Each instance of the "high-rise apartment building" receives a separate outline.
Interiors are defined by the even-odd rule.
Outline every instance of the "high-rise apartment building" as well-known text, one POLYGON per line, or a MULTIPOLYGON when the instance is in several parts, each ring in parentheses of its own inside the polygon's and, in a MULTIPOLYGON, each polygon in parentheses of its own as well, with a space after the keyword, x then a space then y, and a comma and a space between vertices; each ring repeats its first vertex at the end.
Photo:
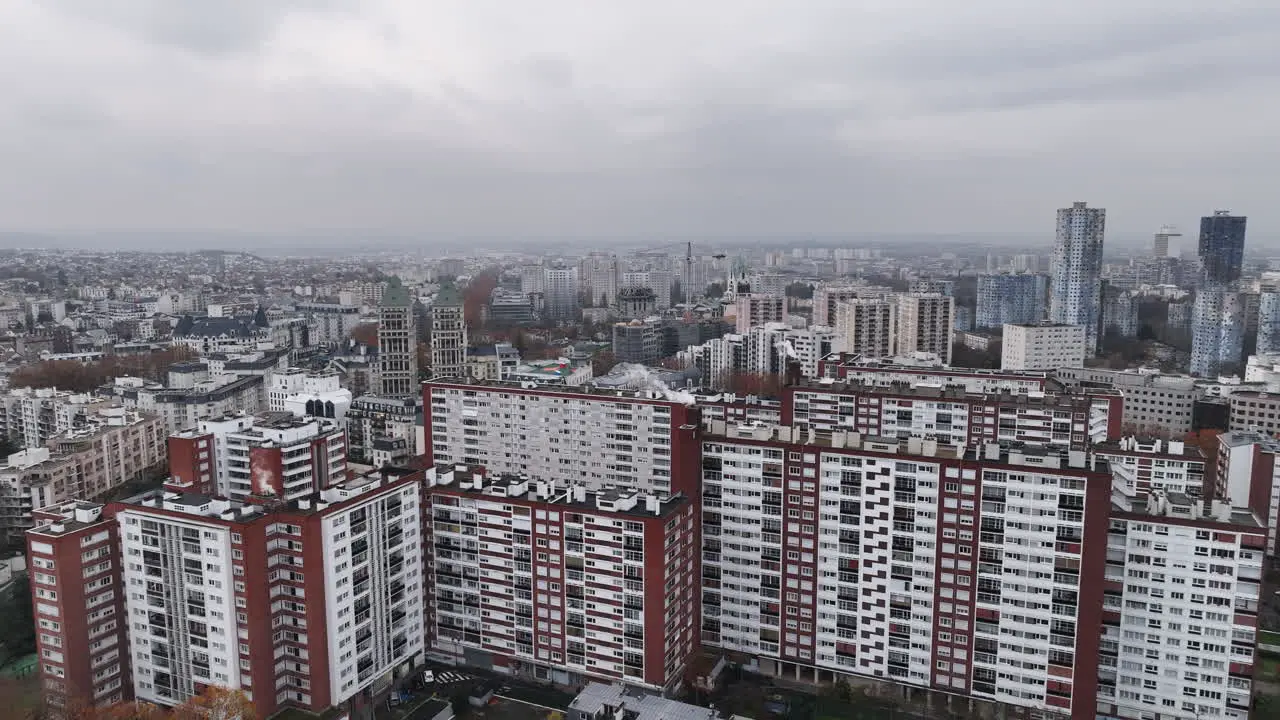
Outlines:
POLYGON ((467 362, 468 332, 461 293, 452 285, 446 285, 436 294, 430 310, 431 324, 430 332, 431 372, 432 377, 465 377, 467 362))
POLYGON ((940 358, 944 364, 950 364, 952 348, 951 341, 955 316, 955 302, 953 297, 947 295, 910 293, 897 295, 897 353, 907 355, 918 352, 932 353, 940 358))
POLYGON ((692 398, 658 389, 640 391, 595 389, 590 387, 529 387, 513 382, 462 383, 431 380, 424 387, 424 422, 428 453, 437 468, 460 465, 484 467, 490 474, 522 474, 557 482, 573 480, 594 489, 610 485, 662 492, 696 494, 698 412, 692 398))
POLYGON ((824 379, 788 385, 782 392, 781 425, 815 433, 848 432, 883 438, 931 440, 942 444, 972 446, 983 443, 1014 442, 1085 449, 1094 444, 1121 438, 1122 394, 1110 390, 1070 393, 966 392, 962 387, 861 385, 824 379))
POLYGON ((735 315, 736 333, 747 333, 754 327, 762 326, 768 323, 776 323, 785 321, 786 299, 784 295, 758 294, 753 292, 748 294, 738 294, 735 303, 735 315))
POLYGON ((1083 367, 1086 354, 1085 347, 1087 332, 1083 326, 1051 323, 1008 324, 1003 327, 1001 370, 1054 370, 1067 367, 1083 367))
POLYGON ((1203 274, 1203 284, 1210 287, 1226 285, 1239 280, 1242 271, 1247 217, 1232 215, 1230 210, 1216 210, 1212 215, 1201 218, 1198 252, 1203 274))
POLYGON ((977 283, 976 310, 974 328, 997 328, 1009 323, 1036 323, 1045 319, 1048 284, 1048 276, 1033 274, 1003 274, 999 275, 979 275, 977 283))
POLYGON ((681 682, 687 662, 700 649, 700 520, 697 511, 698 496, 655 494, 626 486, 588 488, 581 484, 509 475, 489 476, 463 470, 427 471, 427 537, 433 552, 425 586, 434 623, 428 627, 429 642, 437 652, 483 661, 487 668, 566 685, 579 685, 589 680, 619 680, 657 690, 671 690, 681 682))
POLYGON ((1197 291, 1194 302, 1192 320, 1192 345, 1189 369, 1192 375, 1203 377, 1216 377, 1225 370, 1240 364, 1243 358, 1243 345, 1246 321, 1246 304, 1244 295, 1226 286, 1203 286, 1197 291))
POLYGON ((47 660, 42 671, 53 705, 100 704, 131 696, 163 706, 180 704, 210 685, 243 691, 261 718, 291 705, 314 713, 356 701, 364 691, 388 688, 392 672, 405 670, 424 650, 422 535, 419 520, 421 474, 380 473, 350 480, 286 504, 262 506, 202 495, 156 491, 107 506, 79 503, 46 509, 46 522, 28 533, 29 557, 42 574, 32 576, 42 652, 47 660))
POLYGON ((803 444, 781 429, 720 427, 704 441, 703 643, 756 658, 763 673, 821 680, 847 675, 869 677, 1045 712, 1091 719, 1099 683, 1095 659, 1102 635, 1096 609, 1102 602, 1111 484, 1105 463, 1093 463, 1084 452, 986 446, 964 451, 927 442, 916 447, 883 438, 833 435, 829 444, 803 444))
POLYGON ((897 352, 898 344, 897 316, 898 304, 894 298, 888 297, 880 299, 856 298, 837 303, 835 327, 842 346, 841 351, 857 354, 869 359, 892 357, 897 352))
POLYGON ((412 397, 418 393, 417 343, 416 322, 412 297, 397 277, 392 277, 388 282, 378 307, 378 359, 379 365, 378 374, 379 394, 388 397, 412 397))
POLYGON ((108 403, 89 394, 73 393, 50 388, 13 388, 0 396, 0 433, 19 446, 27 448, 41 448, 55 435, 70 430, 80 424, 95 405, 101 406, 108 403))
POLYGON ((1191 374, 1204 377, 1213 377, 1243 361, 1243 344, 1246 322, 1246 300, 1235 285, 1241 276, 1247 218, 1233 215, 1227 210, 1217 210, 1213 215, 1202 217, 1198 247, 1198 256, 1201 267, 1201 280, 1193 308, 1191 327, 1192 333, 1191 374))
POLYGON ((814 317, 813 324, 817 325, 832 326, 836 325, 838 320, 838 307, 840 303, 858 298, 875 299, 880 299, 893 293, 890 288, 864 285, 853 285, 847 286, 822 284, 815 289, 813 301, 813 307, 814 317))
POLYGON ((578 267, 544 267, 543 285, 544 301, 544 311, 547 317, 556 321, 568 321, 576 318, 579 310, 579 282, 578 267))
POLYGON ((1280 353, 1280 293, 1274 292, 1262 292, 1259 299, 1257 347, 1255 351, 1259 354, 1273 354, 1280 353))
POLYGON ((1101 305, 1101 266, 1105 229, 1105 209, 1088 207, 1085 202, 1075 202, 1071 208, 1058 209, 1057 215, 1056 238, 1051 259, 1049 321, 1061 324, 1080 325, 1085 328, 1085 351, 1090 358, 1097 353, 1101 305))
POLYGON ((579 262, 579 278, 584 295, 593 307, 609 307, 614 303, 620 289, 621 279, 621 268, 617 257, 610 253, 592 252, 579 262))
POLYGON ((265 413, 255 416, 233 416, 199 422, 197 427, 170 436, 168 441, 170 470, 169 487, 240 500, 253 497, 289 500, 307 495, 347 479, 346 433, 336 421, 318 417, 299 417, 289 413, 265 413))
POLYGON ((1169 253, 1171 241, 1181 237, 1181 233, 1171 226, 1165 225, 1160 228, 1154 235, 1153 240, 1153 256, 1156 258, 1164 258, 1169 257, 1169 253))

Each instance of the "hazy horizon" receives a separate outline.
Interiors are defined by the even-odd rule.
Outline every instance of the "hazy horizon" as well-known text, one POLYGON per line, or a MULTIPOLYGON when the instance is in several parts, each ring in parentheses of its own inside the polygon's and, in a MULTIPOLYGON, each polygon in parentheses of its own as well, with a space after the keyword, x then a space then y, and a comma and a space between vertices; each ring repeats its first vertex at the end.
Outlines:
POLYGON ((767 2, 752 0, 620 4, 565 0, 528 10, 495 0, 227 0, 217 3, 176 3, 169 0, 15 0, 0 7, 0 89, 7 100, 0 112, 0 230, 82 236, 142 234, 289 237, 562 238, 886 235, 967 232, 1051 238, 1055 210, 1080 200, 1108 209, 1108 238, 1145 237, 1169 222, 1192 234, 1200 216, 1225 207, 1250 216, 1250 247, 1280 232, 1280 219, 1269 214, 1280 113, 1280 58, 1273 48, 1280 7, 1170 0, 1156 6, 1089 0, 1063 5, 897 0, 767 2))

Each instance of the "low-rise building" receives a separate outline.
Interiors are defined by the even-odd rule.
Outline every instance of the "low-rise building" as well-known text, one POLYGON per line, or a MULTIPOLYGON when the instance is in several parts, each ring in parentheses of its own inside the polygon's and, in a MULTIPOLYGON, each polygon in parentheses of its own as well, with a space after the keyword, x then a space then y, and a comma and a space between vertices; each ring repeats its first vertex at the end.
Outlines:
POLYGON ((1065 367, 1083 367, 1086 355, 1085 326, 1056 323, 1037 323, 1033 324, 1007 324, 1003 326, 1001 347, 1002 353, 1001 370, 1052 370, 1065 367))

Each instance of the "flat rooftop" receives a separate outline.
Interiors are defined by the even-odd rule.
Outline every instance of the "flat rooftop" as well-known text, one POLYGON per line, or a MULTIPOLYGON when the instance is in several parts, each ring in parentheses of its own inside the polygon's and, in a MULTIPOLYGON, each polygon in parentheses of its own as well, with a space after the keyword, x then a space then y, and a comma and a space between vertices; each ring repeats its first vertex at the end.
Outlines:
POLYGON ((508 474, 489 476, 463 467, 428 471, 427 480, 431 485, 472 495, 497 498, 521 499, 596 513, 604 513, 636 517, 664 517, 684 506, 688 501, 683 494, 666 495, 633 488, 608 485, 590 491, 582 485, 570 485, 534 480, 528 477, 508 474))

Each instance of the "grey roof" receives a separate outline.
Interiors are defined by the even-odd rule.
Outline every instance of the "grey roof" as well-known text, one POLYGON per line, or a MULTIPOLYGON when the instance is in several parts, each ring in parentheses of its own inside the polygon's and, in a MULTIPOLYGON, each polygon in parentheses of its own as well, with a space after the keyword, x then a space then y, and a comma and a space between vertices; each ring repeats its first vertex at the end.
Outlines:
POLYGON ((398 277, 392 276, 388 281, 380 302, 380 306, 385 307, 412 307, 413 299, 398 277))
POLYGON ((715 711, 708 708, 683 703, 620 684, 611 685, 593 682, 587 685, 570 704, 570 709, 593 716, 603 711, 606 705, 615 711, 621 707, 628 711, 627 717, 637 720, 716 720, 718 716, 715 711))
POLYGON ((190 327, 181 331, 175 330, 176 335, 191 337, 247 337, 250 333, 248 327, 240 319, 232 317, 203 317, 199 318, 193 318, 190 327))

